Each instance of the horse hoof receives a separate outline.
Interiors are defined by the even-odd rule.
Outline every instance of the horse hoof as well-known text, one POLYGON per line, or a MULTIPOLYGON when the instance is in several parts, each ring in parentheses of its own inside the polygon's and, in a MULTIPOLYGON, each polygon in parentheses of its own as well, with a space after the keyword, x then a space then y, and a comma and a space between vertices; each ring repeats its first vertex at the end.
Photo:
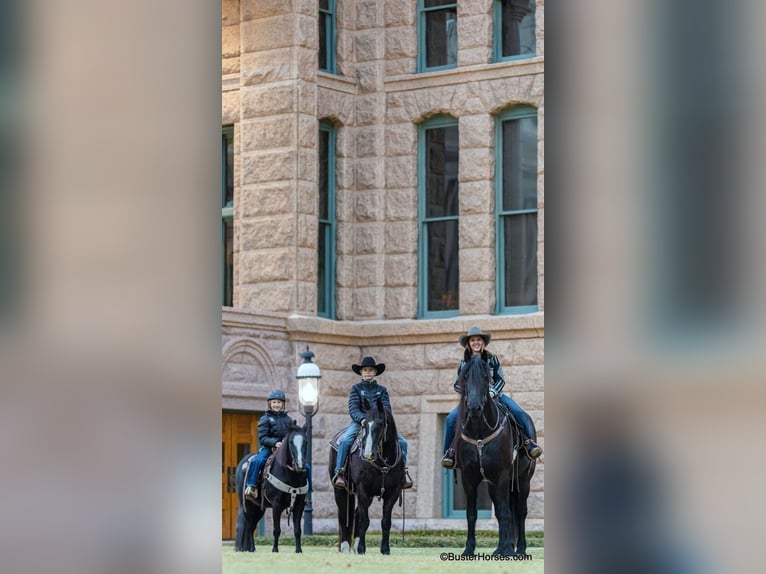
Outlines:
POLYGON ((350 546, 348 542, 347 541, 343 541, 340 548, 340 552, 346 554, 350 554, 350 546))
POLYGON ((474 556, 474 551, 470 551, 466 549, 462 552, 462 556, 474 556))

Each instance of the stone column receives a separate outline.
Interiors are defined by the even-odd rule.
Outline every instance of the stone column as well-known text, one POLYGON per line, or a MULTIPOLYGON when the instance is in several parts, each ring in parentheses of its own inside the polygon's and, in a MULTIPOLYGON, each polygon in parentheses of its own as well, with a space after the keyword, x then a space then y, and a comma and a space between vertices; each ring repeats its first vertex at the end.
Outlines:
POLYGON ((237 209, 236 243, 239 249, 239 303, 241 307, 266 311, 311 313, 315 311, 316 255, 316 128, 315 124, 316 24, 316 4, 303 0, 241 0, 241 73, 240 78, 241 192, 237 209))

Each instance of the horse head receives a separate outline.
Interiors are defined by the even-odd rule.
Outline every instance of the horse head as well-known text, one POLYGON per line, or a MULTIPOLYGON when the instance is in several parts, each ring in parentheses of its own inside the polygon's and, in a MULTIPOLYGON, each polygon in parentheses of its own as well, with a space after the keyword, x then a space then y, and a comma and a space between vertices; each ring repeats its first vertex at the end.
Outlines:
POLYGON ((283 442, 283 448, 287 448, 288 460, 285 465, 289 469, 293 471, 300 472, 305 470, 306 458, 306 449, 307 445, 303 428, 293 421, 283 442))
POLYGON ((363 428, 362 451, 362 455, 366 460, 370 461, 374 460, 376 456, 382 456, 382 446, 387 434, 387 423, 386 410, 379 397, 370 407, 366 412, 366 422, 363 428))
POLYGON ((465 364, 461 370, 460 375, 460 385, 464 398, 467 416, 469 418, 480 418, 489 398, 489 388, 491 377, 491 373, 487 364, 477 355, 473 355, 465 364))

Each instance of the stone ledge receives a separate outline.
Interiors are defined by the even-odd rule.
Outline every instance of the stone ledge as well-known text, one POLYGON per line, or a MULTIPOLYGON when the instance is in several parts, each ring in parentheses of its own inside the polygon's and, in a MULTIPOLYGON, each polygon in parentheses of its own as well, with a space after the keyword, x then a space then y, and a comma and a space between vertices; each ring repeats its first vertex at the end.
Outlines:
POLYGON ((319 87, 333 90, 350 94, 357 94, 357 83, 355 80, 345 77, 318 71, 317 74, 317 86, 319 87))
POLYGON ((445 86, 500 79, 544 73, 544 57, 538 56, 527 60, 518 60, 506 62, 460 67, 447 70, 391 77, 384 79, 384 88, 386 93, 403 91, 410 91, 418 89, 441 88, 445 86))

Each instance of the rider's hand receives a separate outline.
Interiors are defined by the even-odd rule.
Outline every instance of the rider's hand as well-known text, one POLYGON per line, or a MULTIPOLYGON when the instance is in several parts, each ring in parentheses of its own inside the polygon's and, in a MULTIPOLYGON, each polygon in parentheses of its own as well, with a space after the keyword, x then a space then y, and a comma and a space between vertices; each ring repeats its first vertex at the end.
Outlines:
POLYGON ((282 445, 282 441, 280 441, 275 444, 275 448, 278 448, 282 445))
POLYGON ((490 397, 494 399, 496 396, 495 392, 491 390, 490 391, 490 397))
POLYGON ((362 419, 360 422, 360 426, 365 427, 366 425, 366 419, 362 419))

